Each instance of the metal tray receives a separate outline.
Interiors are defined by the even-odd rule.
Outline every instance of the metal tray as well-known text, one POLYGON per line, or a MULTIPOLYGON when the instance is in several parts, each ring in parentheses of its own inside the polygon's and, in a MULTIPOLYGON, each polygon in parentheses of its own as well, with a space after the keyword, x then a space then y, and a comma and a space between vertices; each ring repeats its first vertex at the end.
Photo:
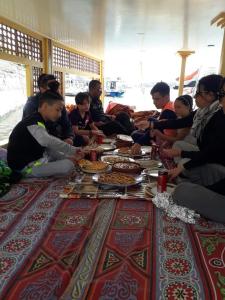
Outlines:
POLYGON ((131 184, 118 184, 120 183, 116 184, 117 183, 112 184, 106 183, 99 181, 100 175, 101 174, 95 174, 92 178, 95 183, 96 181, 96 183, 110 187, 127 187, 136 185, 141 183, 144 179, 145 178, 141 175, 137 176, 134 176, 135 182, 131 184))

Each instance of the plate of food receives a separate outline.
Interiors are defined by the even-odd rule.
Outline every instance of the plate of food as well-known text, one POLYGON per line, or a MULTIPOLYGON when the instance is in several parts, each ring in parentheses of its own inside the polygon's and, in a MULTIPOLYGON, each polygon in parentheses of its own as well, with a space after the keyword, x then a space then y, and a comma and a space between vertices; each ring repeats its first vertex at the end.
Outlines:
POLYGON ((129 142, 133 142, 133 141, 132 137, 127 135, 120 134, 116 136, 116 138, 122 141, 129 142))
POLYGON ((94 182, 104 185, 122 187, 127 187, 135 185, 141 183, 143 180, 143 176, 139 175, 140 176, 134 176, 122 173, 114 172, 111 173, 97 174, 92 177, 94 182))
POLYGON ((106 155, 101 157, 101 161, 102 161, 109 164, 113 164, 119 162, 134 162, 134 159, 127 157, 116 155, 106 155))
MULTIPOLYGON (((145 189, 145 193, 150 196, 155 196, 157 193, 157 183, 151 183, 147 185, 146 185, 145 189)), ((176 186, 177 185, 175 185, 171 183, 167 183, 167 187, 166 192, 170 194, 173 192, 176 186)))
POLYGON ((112 170, 113 171, 121 173, 140 174, 142 171, 142 169, 138 163, 134 162, 118 162, 114 164, 113 163, 112 170))
POLYGON ((114 153, 117 155, 132 157, 138 157, 143 156, 147 153, 144 152, 146 151, 140 150, 140 152, 136 154, 134 154, 131 152, 131 148, 129 147, 122 147, 120 148, 115 150, 114 153))
POLYGON ((97 173, 105 172, 109 170, 110 168, 110 166, 108 164, 101 161, 90 161, 85 159, 81 159, 78 163, 79 166, 83 172, 94 174, 97 173))
POLYGON ((161 162, 154 160, 152 160, 148 157, 143 157, 145 158, 135 159, 135 162, 139 163, 142 168, 151 169, 156 169, 161 167, 162 166, 161 162))
POLYGON ((99 148, 103 151, 111 151, 116 149, 116 146, 113 144, 102 144, 97 147, 99 148))

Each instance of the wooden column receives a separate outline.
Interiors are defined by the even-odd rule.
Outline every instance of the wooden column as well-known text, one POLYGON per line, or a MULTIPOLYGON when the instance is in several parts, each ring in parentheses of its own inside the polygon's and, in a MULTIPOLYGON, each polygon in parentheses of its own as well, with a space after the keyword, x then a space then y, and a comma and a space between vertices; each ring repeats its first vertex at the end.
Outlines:
POLYGON ((221 12, 221 13, 217 15, 213 20, 212 18, 211 25, 216 24, 217 27, 221 27, 223 30, 224 31, 223 40, 221 52, 220 64, 219 73, 224 76, 225 76, 225 12, 221 12))
POLYGON ((53 68, 52 63, 53 65, 52 58, 52 40, 45 38, 44 37, 43 46, 43 56, 44 68, 44 72, 48 74, 52 74, 53 70, 53 68))
POLYGON ((179 96, 183 94, 183 89, 185 73, 186 64, 186 60, 188 56, 196 52, 189 50, 180 50, 177 52, 181 57, 182 61, 181 62, 181 67, 179 81, 179 87, 178 94, 179 96))

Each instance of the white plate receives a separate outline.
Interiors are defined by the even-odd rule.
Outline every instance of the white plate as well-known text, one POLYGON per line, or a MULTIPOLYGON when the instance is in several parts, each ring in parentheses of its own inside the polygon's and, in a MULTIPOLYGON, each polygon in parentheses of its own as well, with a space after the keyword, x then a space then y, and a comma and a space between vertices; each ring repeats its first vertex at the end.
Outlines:
POLYGON ((152 147, 150 146, 142 146, 141 148, 144 152, 145 151, 146 154, 152 153, 151 152, 152 147))
POLYGON ((109 144, 102 144, 98 146, 98 148, 103 150, 104 151, 110 151, 115 149, 117 147, 115 145, 109 144))
POLYGON ((133 142, 133 141, 132 137, 127 135, 120 134, 116 136, 116 138, 121 140, 124 141, 129 142, 133 142))
POLYGON ((158 177, 158 169, 145 169, 143 172, 143 174, 153 177, 158 177))
POLYGON ((135 183, 129 184, 114 184, 104 183, 99 181, 100 175, 101 174, 95 174, 92 178, 94 182, 95 182, 99 184, 108 186, 121 187, 126 187, 133 186, 142 182, 144 178, 143 177, 142 175, 141 175, 134 177, 135 181, 135 183))
POLYGON ((160 167, 161 163, 159 161, 151 160, 149 159, 151 158, 142 158, 140 159, 135 159, 135 162, 139 163, 141 166, 142 167, 148 169, 158 169, 156 168, 160 167))
POLYGON ((141 150, 141 153, 140 154, 136 154, 122 153, 119 152, 119 149, 116 149, 114 152, 115 155, 123 156, 128 157, 140 157, 145 155, 146 154, 145 151, 141 150))
POLYGON ((127 157, 122 157, 118 155, 105 155, 107 156, 102 156, 101 159, 101 161, 112 164, 114 163, 110 163, 108 160, 108 158, 116 158, 121 159, 117 161, 120 162, 135 162, 135 160, 131 158, 127 157), (122 159, 126 159, 124 161, 120 160, 122 159))
MULTIPOLYGON (((152 183, 146 186, 146 193, 149 194, 156 195, 157 193, 157 183, 152 183)), ((176 185, 169 183, 168 182, 167 187, 166 193, 167 191, 170 195, 173 192, 176 186, 176 185)))
POLYGON ((114 142, 115 140, 116 139, 107 138, 103 138, 103 144, 110 144, 114 142))

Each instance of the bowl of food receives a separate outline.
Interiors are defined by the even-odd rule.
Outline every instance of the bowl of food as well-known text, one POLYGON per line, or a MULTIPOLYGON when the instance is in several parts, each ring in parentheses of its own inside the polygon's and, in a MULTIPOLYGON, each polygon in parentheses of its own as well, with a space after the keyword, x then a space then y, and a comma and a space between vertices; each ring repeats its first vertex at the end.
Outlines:
POLYGON ((118 162, 112 165, 112 171, 123 173, 138 174, 140 174, 142 171, 142 169, 138 163, 132 162, 118 162))

